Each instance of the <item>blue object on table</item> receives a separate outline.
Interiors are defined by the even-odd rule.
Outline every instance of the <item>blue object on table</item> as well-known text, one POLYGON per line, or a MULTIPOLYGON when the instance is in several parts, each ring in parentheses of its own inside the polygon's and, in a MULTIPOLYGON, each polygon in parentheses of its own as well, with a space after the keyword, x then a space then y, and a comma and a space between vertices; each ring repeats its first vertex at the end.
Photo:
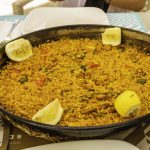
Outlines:
POLYGON ((145 28, 140 16, 138 13, 134 13, 133 12, 129 13, 107 13, 107 15, 109 19, 111 25, 119 26, 133 29, 145 32, 147 31, 146 28, 145 28))
POLYGON ((26 16, 22 15, 7 15, 5 16, 0 16, 0 21, 9 21, 18 20, 19 19, 24 20, 26 16))

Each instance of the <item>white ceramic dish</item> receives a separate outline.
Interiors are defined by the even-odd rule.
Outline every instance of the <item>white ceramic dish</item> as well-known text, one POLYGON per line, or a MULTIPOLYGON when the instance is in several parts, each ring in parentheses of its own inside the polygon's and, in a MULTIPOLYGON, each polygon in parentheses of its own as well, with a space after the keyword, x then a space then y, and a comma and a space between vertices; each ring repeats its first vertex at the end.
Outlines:
POLYGON ((22 25, 22 33, 25 34, 35 31, 40 30, 46 28, 60 26, 64 25, 83 24, 100 24, 109 25, 109 21, 104 11, 98 8, 90 7, 76 7, 72 8, 66 7, 68 8, 60 7, 44 7, 35 9, 30 13, 29 13, 25 19, 23 24, 22 25))
POLYGON ((56 150, 139 150, 138 148, 126 142, 117 140, 88 140, 84 141, 78 141, 66 142, 54 144, 48 144, 25 149, 26 150, 49 150, 47 149, 56 150))

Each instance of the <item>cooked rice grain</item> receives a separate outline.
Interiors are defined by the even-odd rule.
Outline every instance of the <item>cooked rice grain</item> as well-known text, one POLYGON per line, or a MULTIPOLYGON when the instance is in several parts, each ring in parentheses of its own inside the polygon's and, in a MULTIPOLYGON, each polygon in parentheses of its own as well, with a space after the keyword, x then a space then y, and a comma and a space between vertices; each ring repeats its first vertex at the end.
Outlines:
POLYGON ((131 119, 133 116, 126 118, 120 117, 114 108, 113 104, 116 97, 125 90, 132 90, 136 92, 142 101, 142 107, 140 115, 150 113, 150 91, 149 93, 150 85, 150 56, 146 55, 142 52, 140 52, 138 46, 130 46, 125 43, 118 47, 104 46, 99 39, 61 39, 61 40, 43 44, 33 48, 33 53, 34 55, 25 61, 18 63, 11 61, 0 72, 0 105, 15 114, 24 118, 31 119, 37 111, 41 109, 55 99, 58 98, 61 104, 64 109, 64 113, 59 125, 64 126, 84 126, 101 125, 115 123, 131 119))

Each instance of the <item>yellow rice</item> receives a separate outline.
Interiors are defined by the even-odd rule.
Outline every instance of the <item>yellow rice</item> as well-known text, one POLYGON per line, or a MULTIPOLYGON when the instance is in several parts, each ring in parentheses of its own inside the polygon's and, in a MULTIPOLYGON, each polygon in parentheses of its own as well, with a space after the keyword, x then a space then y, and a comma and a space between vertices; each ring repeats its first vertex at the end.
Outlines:
POLYGON ((47 43, 45 43, 33 48, 33 53, 34 55, 25 61, 19 63, 11 61, 0 71, 0 105, 13 113, 24 118, 31 119, 36 113, 36 112, 44 107, 52 101, 57 98, 59 99, 61 104, 64 109, 64 113, 59 123, 62 126, 91 126, 115 123, 127 120, 135 117, 124 118, 120 117, 114 108, 113 104, 116 97, 125 90, 134 90, 140 98, 142 103, 142 107, 140 115, 150 113, 150 57, 142 52, 140 52, 138 46, 129 46, 127 43, 117 47, 113 47, 102 44, 101 40, 97 39, 86 39, 62 39, 58 41, 54 41, 47 43))

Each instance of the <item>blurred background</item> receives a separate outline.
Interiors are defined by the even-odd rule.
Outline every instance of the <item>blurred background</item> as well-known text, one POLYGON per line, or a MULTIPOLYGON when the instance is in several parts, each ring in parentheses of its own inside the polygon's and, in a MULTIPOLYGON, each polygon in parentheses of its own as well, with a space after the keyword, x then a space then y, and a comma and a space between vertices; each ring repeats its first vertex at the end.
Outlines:
MULTIPOLYGON (((50 0, 0 0, 0 15, 11 15, 13 14, 18 15, 27 14, 32 10, 38 7, 46 7, 44 6, 53 7, 77 7, 90 6, 102 8, 105 12, 107 11, 112 12, 127 11, 129 10, 125 10, 117 8, 114 9, 114 6, 112 9, 111 6, 108 10, 108 6, 105 2, 104 4, 104 0, 71 0, 64 0, 60 1, 50 0)), ((145 6, 141 9, 137 11, 148 11, 150 8, 150 0, 148 0, 145 2, 145 6)), ((105 1, 109 1, 107 0, 105 0, 105 1)))

